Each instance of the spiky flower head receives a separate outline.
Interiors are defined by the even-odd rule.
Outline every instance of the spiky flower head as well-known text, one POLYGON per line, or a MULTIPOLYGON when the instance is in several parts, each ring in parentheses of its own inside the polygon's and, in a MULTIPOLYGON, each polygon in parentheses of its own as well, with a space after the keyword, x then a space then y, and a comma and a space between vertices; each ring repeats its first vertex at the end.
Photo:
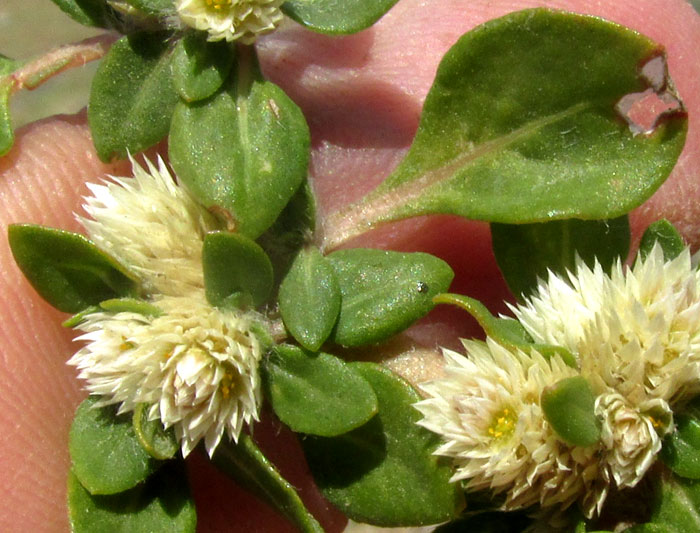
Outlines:
POLYGON ((201 259, 203 240, 207 232, 221 229, 214 217, 191 197, 187 191, 176 183, 160 157, 157 169, 149 160, 145 170, 132 159, 133 178, 115 177, 100 184, 87 184, 93 195, 85 198, 84 209, 91 218, 77 217, 85 228, 90 239, 100 248, 114 257, 139 277, 146 293, 177 296, 186 294, 193 290, 201 290, 204 286, 201 259))
POLYGON ((569 274, 569 283, 551 273, 548 282, 539 284, 534 296, 524 305, 511 308, 535 341, 562 346, 577 354, 582 374, 591 380, 598 393, 610 388, 621 394, 633 405, 640 405, 646 401, 657 398, 672 404, 681 402, 700 392, 700 275, 692 263, 688 248, 672 261, 665 261, 661 247, 657 245, 644 257, 640 257, 630 269, 624 268, 618 260, 609 277, 597 263, 592 270, 579 260, 575 274, 569 274))
POLYGON ((546 362, 535 352, 528 354, 505 348, 488 338, 486 343, 466 342, 467 358, 445 351, 447 363, 446 376, 423 387, 429 398, 415 406, 425 415, 420 424, 441 435, 445 443, 435 453, 452 457, 457 471, 453 480, 468 479, 468 488, 506 492, 505 509, 513 509, 539 502, 544 508, 558 503, 561 509, 578 500, 587 517, 599 513, 610 488, 634 487, 657 458, 663 437, 673 428, 673 408, 700 392, 700 278, 687 249, 672 261, 665 261, 662 250, 658 245, 627 270, 618 262, 608 276, 598 263, 591 268, 578 260, 576 271, 566 279, 551 273, 526 303, 511 308, 536 343, 563 346, 576 355, 579 369, 566 368, 556 357, 546 362), (601 440, 588 448, 566 444, 547 423, 538 402, 543 389, 571 375, 582 375, 591 385, 596 398, 594 411, 601 423, 601 440))
POLYGON ((208 32, 208 41, 239 41, 245 44, 252 44, 259 36, 272 31, 278 26, 283 17, 280 7, 285 0, 176 0, 176 8, 179 16, 183 23, 195 29, 208 32))
POLYGON ((131 312, 89 314, 77 328, 85 333, 76 339, 87 343, 68 362, 79 369, 79 377, 85 381, 87 390, 102 397, 100 405, 118 404, 120 413, 131 411, 140 403, 151 404, 150 419, 159 418, 165 427, 173 426, 185 457, 202 439, 208 452, 212 454, 224 435, 236 441, 244 425, 258 419, 258 409, 261 401, 260 380, 257 368, 263 349, 254 325, 258 315, 217 309, 208 305, 201 291, 182 297, 163 296, 155 299, 154 303, 162 312, 157 316, 146 316, 131 312))
POLYGON ((488 338, 486 343, 464 341, 468 357, 444 349, 446 368, 446 377, 421 385, 428 398, 414 405, 424 415, 419 424, 442 436, 444 443, 436 450, 436 454, 452 458, 456 469, 451 481, 468 480, 467 488, 474 491, 488 489, 505 495, 504 510, 519 509, 538 503, 544 506, 560 505, 565 508, 586 493, 590 493, 593 507, 602 497, 592 471, 596 469, 595 450, 569 446, 556 435, 546 420, 539 400, 545 387, 577 374, 576 370, 569 367, 557 355, 547 360, 538 353, 526 354, 521 351, 510 351, 488 338))

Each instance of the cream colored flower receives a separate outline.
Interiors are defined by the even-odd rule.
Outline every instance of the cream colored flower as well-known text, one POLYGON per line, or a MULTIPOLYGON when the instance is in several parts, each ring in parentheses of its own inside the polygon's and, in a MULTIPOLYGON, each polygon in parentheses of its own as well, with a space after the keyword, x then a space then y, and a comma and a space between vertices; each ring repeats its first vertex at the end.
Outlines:
POLYGON ((577 355, 582 374, 590 380, 598 394, 609 388, 621 393, 633 406, 657 398, 674 404, 700 392, 700 275, 692 263, 687 249, 672 261, 664 261, 662 249, 657 244, 645 259, 638 259, 632 269, 625 269, 618 261, 609 277, 597 264, 592 270, 579 261, 575 275, 569 275, 569 285, 556 275, 550 275, 548 281, 540 284, 535 295, 526 305, 513 307, 513 311, 535 341, 564 346, 577 355))
POLYGON ((131 411, 140 403, 151 404, 150 417, 159 418, 166 427, 173 426, 185 457, 202 440, 211 456, 224 434, 236 441, 244 425, 257 420, 261 396, 258 366, 263 348, 252 328, 258 316, 221 310, 209 306, 200 290, 186 297, 159 297, 152 302, 163 312, 158 317, 150 317, 128 312, 112 314, 100 312, 88 315, 78 328, 86 333, 76 339, 88 343, 68 361, 79 369, 79 378, 86 380, 86 390, 102 397, 100 405, 119 404, 119 412, 131 411))
POLYGON ((661 449, 661 441, 664 435, 671 431, 673 415, 665 401, 657 399, 645 402, 641 405, 632 405, 619 393, 601 394, 596 400, 595 411, 602 422, 601 440, 605 450, 603 461, 606 465, 606 472, 612 477, 619 488, 632 487, 638 483, 656 459, 656 455, 661 449))
POLYGON ((512 352, 488 338, 486 343, 465 341, 467 357, 444 349, 446 364, 446 377, 421 385, 428 398, 415 405, 424 416, 419 424, 442 436, 444 443, 436 450, 436 454, 452 458, 456 469, 452 481, 467 480, 468 490, 490 489, 497 493, 505 493, 504 510, 519 509, 538 503, 545 507, 557 504, 564 508, 580 499, 585 499, 586 510, 590 513, 601 505, 607 491, 607 485, 598 482, 596 448, 579 448, 567 445, 554 432, 546 420, 540 404, 540 396, 545 387, 578 374, 576 370, 569 367, 557 356, 547 360, 537 353, 512 352))
POLYGON ((159 159, 158 169, 149 161, 145 170, 132 160, 134 178, 115 177, 103 184, 87 184, 93 195, 85 198, 84 209, 92 219, 79 217, 91 240, 100 248, 114 257, 139 277, 146 293, 176 296, 204 288, 201 257, 203 240, 206 233, 220 228, 216 220, 181 187, 173 179, 163 161, 159 159))
POLYGON ((279 24, 283 17, 280 7, 285 0, 176 0, 176 8, 179 16, 183 23, 197 30, 209 32, 208 41, 215 41, 224 40, 229 41, 238 40, 245 44, 252 44, 258 36, 273 31, 279 24))

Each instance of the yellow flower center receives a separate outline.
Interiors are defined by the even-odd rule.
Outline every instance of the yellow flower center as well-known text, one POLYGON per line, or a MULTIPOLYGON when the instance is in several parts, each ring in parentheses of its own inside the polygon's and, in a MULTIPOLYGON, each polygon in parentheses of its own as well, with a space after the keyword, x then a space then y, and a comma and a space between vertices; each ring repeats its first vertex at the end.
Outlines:
POLYGON ((502 411, 496 413, 493 418, 491 425, 487 428, 488 435, 496 439, 500 439, 509 437, 513 433, 517 419, 516 413, 511 408, 503 408, 502 411))
POLYGON ((233 0, 205 0, 208 7, 218 11, 228 8, 233 4, 233 0))
POLYGON ((231 389, 235 388, 234 378, 234 374, 230 372, 226 372, 223 378, 220 383, 220 389, 224 399, 228 399, 231 393, 231 389))

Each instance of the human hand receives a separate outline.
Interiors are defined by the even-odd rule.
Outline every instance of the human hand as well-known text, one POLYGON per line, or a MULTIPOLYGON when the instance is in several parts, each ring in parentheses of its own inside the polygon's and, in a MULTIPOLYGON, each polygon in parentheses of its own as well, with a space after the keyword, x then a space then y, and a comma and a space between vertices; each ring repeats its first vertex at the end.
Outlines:
MULTIPOLYGON (((259 42, 259 53, 267 76, 282 86, 304 110, 312 130, 313 150, 311 172, 323 216, 356 199, 383 179, 406 151, 417 125, 421 106, 441 57, 456 39, 475 25, 513 10, 541 5, 600 15, 642 32, 667 47, 670 72, 691 115, 686 148, 671 178, 653 198, 631 216, 635 236, 650 222, 663 216, 672 220, 696 249, 700 243, 700 217, 696 206, 699 193, 694 178, 699 169, 698 136, 693 120, 700 107, 700 61, 696 60, 700 42, 700 19, 683 0, 614 1, 600 5, 581 1, 403 0, 373 28, 358 35, 333 39, 290 26, 259 42)), ((67 531, 65 485, 68 466, 67 432, 76 405, 83 396, 73 371, 64 362, 75 349, 71 332, 59 326, 65 317, 45 304, 21 277, 7 247, 0 247, 4 301, 2 312, 3 365, 0 371, 0 475, 5 508, 0 513, 1 531, 67 531)), ((0 161, 0 197, 3 228, 10 222, 32 222, 79 232, 72 215, 87 192, 84 181, 96 181, 106 173, 126 176, 129 171, 125 164, 105 165, 97 160, 82 116, 52 119, 23 130, 12 152, 0 161)), ((405 222, 363 237, 362 245, 431 252, 447 260, 457 273, 454 290, 478 297, 498 312, 508 294, 495 266, 486 225, 449 217, 434 217, 405 222)), ((200 457, 189 461, 200 515, 200 531, 292 531, 281 518, 212 471, 200 457)), ((255 433, 271 443, 267 454, 276 459, 328 530, 342 529, 343 519, 319 499, 304 468, 301 453, 291 438, 281 443, 273 426, 255 433)), ((412 340, 431 348, 438 344, 456 346, 456 337, 476 334, 476 328, 461 314, 439 310, 408 334, 412 340)))

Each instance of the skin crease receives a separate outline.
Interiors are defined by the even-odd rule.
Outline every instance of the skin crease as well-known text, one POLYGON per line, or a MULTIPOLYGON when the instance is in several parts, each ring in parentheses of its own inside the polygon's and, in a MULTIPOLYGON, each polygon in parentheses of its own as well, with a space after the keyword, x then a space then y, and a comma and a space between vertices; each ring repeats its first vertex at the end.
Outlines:
MULTIPOLYGON (((312 132, 312 182, 318 194, 321 216, 357 199, 383 179, 406 152, 416 128, 422 104, 442 55, 465 31, 489 19, 525 7, 546 6, 599 15, 631 27, 665 45, 669 56, 669 69, 689 112, 689 131, 685 150, 669 181, 631 217, 635 237, 650 221, 665 217, 674 221, 695 250, 700 244, 697 173, 700 161, 694 115, 700 111, 700 17, 682 0, 552 1, 548 2, 484 0, 402 0, 375 27, 355 36, 332 38, 316 35, 290 24, 258 43, 264 72, 287 91, 306 113, 312 132)), ((72 370, 63 363, 76 348, 70 332, 59 325, 66 316, 52 309, 37 296, 18 271, 7 246, 0 246, 0 292, 3 296, 0 325, 0 465, 1 531, 67 532, 65 481, 68 467, 67 434, 75 406, 84 396, 72 370)), ((106 174, 128 175, 125 164, 104 165, 95 156, 83 115, 45 120, 22 130, 11 153, 0 160, 0 216, 5 234, 7 223, 27 221, 79 232, 72 213, 78 211, 85 181, 96 181, 106 174)), ((450 217, 432 217, 401 223, 363 237, 351 244, 431 252, 448 260, 458 274, 452 290, 480 298, 495 311, 503 310, 502 299, 509 297, 492 258, 487 226, 450 217)), ((284 532, 295 530, 272 511, 219 475, 199 456, 188 461, 199 514, 199 531, 284 532)), ((297 444, 279 424, 269 422, 257 429, 255 434, 328 531, 341 531, 346 520, 321 499, 310 480, 297 444)), ((430 348, 427 361, 407 358, 414 366, 433 365, 436 345, 456 346, 456 337, 476 334, 476 329, 462 314, 440 309, 403 338, 399 352, 416 341, 430 348)))

